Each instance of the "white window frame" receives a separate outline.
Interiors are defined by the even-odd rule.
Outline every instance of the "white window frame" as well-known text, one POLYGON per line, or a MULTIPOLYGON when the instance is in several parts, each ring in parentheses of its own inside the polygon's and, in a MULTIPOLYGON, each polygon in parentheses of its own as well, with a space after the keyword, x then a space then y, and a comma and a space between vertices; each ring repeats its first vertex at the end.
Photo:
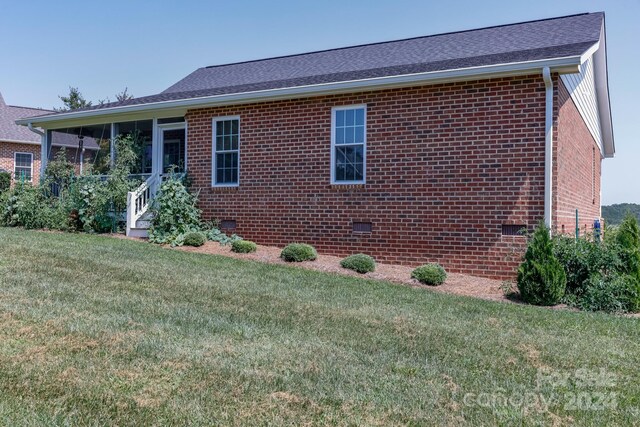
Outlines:
POLYGON ((240 177, 241 163, 240 159, 241 145, 241 123, 240 116, 221 116, 212 118, 212 158, 211 183, 212 187, 238 187, 240 184, 240 177), (219 153, 230 153, 237 152, 238 158, 238 175, 236 183, 216 183, 217 175, 217 157, 218 151, 216 150, 217 122, 222 121, 228 121, 230 120, 238 120, 238 146, 237 150, 224 150, 219 153))
POLYGON ((33 160, 34 158, 33 153, 23 152, 14 152, 14 180, 19 182, 20 178, 16 173, 17 165, 17 155, 26 155, 30 156, 30 178, 27 182, 33 182, 33 160))
POLYGON ((367 104, 358 104, 356 105, 337 106, 332 108, 331 113, 331 185, 343 185, 366 184, 367 156, 367 104), (352 109, 364 109, 364 138, 362 144, 340 144, 336 145, 335 135, 336 127, 336 111, 350 110, 352 109), (336 151, 336 146, 343 146, 346 145, 363 145, 363 169, 362 180, 348 181, 336 181, 336 167, 335 163, 336 151))

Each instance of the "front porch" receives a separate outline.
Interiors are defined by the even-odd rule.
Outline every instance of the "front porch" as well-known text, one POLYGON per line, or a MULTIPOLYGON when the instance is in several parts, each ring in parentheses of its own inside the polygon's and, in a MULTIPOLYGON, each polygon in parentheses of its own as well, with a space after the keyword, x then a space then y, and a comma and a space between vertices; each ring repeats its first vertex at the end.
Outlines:
POLYGON ((171 117, 167 118, 153 118, 52 129, 48 129, 42 134, 41 155, 41 176, 45 176, 45 171, 55 152, 53 148, 58 140, 65 139, 70 156, 80 159, 79 175, 84 177, 91 176, 107 179, 114 168, 117 156, 116 143, 119 137, 132 136, 135 160, 129 176, 142 182, 139 187, 127 193, 126 226, 126 236, 146 237, 149 226, 149 208, 164 176, 170 174, 185 174, 187 170, 187 126, 183 117, 171 117), (90 154, 85 153, 88 145, 94 147, 90 154), (76 146, 68 141, 78 142, 76 146))

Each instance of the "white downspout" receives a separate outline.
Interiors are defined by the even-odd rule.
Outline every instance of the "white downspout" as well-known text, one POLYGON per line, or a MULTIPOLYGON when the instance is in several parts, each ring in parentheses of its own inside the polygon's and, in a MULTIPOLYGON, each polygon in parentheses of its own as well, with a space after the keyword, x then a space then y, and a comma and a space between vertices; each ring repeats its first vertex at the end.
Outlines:
POLYGON ((552 211, 553 189, 552 185, 553 175, 553 92, 553 83, 549 67, 545 67, 541 70, 546 89, 545 112, 545 184, 544 207, 544 218, 545 224, 550 230, 552 225, 552 211))
POLYGON ((29 130, 41 136, 41 157, 40 178, 44 177, 46 167, 48 159, 48 154, 46 137, 46 133, 36 129, 32 125, 32 123, 28 123, 27 126, 29 130))

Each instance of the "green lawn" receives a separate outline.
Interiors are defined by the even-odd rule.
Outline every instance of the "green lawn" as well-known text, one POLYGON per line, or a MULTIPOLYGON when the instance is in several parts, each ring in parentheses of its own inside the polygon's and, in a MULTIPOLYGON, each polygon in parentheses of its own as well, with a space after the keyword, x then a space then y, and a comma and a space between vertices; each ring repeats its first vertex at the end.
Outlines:
POLYGON ((361 425, 556 424, 621 425, 637 423, 640 416, 640 321, 608 315, 560 311, 439 294, 427 290, 298 269, 164 249, 146 243, 85 235, 57 234, 0 228, 0 425, 284 425, 316 424, 361 425))

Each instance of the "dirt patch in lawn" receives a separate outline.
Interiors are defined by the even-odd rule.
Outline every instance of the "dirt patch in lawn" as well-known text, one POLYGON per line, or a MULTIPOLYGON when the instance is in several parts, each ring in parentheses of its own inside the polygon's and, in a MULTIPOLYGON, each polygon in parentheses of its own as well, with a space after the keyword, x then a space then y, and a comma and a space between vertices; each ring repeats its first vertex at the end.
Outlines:
POLYGON ((431 289, 435 291, 475 297, 490 300, 498 301, 515 302, 506 298, 501 288, 502 281, 449 272, 446 282, 442 285, 435 287, 426 286, 411 277, 412 267, 391 264, 377 263, 375 272, 362 274, 340 267, 341 257, 319 254, 317 260, 297 263, 287 263, 280 258, 281 248, 258 245, 256 253, 240 254, 232 252, 230 246, 222 246, 216 242, 207 242, 202 247, 190 247, 184 246, 175 248, 183 251, 226 256, 241 259, 246 259, 274 264, 279 264, 344 275, 389 281, 395 283, 431 289))

